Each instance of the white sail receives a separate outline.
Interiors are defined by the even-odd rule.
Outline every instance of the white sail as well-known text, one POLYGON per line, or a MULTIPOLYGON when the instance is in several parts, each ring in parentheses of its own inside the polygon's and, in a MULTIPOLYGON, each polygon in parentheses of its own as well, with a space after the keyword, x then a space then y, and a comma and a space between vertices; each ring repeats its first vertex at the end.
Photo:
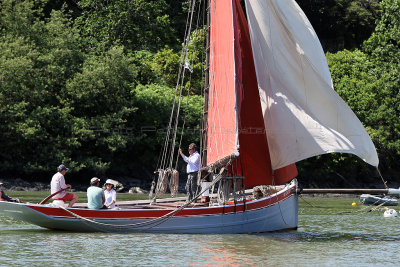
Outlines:
POLYGON ((366 130, 353 112, 334 90, 330 74, 324 53, 314 30, 303 12, 294 0, 246 0, 246 7, 262 108, 263 109, 272 164, 273 169, 277 169, 299 161, 312 156, 333 152, 351 153, 358 156, 371 165, 378 166, 379 162, 375 148, 366 130))

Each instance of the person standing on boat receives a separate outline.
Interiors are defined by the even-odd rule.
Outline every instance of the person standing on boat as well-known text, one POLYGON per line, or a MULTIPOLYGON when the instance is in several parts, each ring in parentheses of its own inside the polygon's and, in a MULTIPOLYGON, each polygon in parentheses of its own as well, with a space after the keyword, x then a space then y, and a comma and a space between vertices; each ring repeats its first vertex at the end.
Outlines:
POLYGON ((105 200, 105 201, 104 205, 108 208, 110 209, 115 208, 116 198, 116 192, 114 189, 114 184, 112 180, 111 179, 107 179, 105 183, 106 190, 104 190, 105 200))
POLYGON ((179 149, 179 152, 182 157, 187 164, 187 172, 188 176, 186 186, 185 188, 187 192, 187 200, 190 201, 195 197, 197 191, 198 185, 197 186, 198 172, 201 167, 201 159, 200 155, 197 151, 197 146, 193 143, 189 145, 189 157, 185 156, 182 151, 183 150, 179 149))
POLYGON ((53 196, 53 200, 56 200, 69 201, 69 205, 68 206, 69 208, 73 206, 77 200, 78 199, 78 195, 70 193, 66 193, 64 189, 71 188, 71 185, 65 183, 65 179, 64 177, 68 169, 65 165, 61 164, 57 169, 58 171, 57 173, 53 175, 51 182, 51 194, 58 192, 60 192, 53 196))
POLYGON ((1 181, 0 183, 0 201, 14 202, 21 203, 19 199, 15 198, 13 198, 9 196, 3 191, 2 187, 3 183, 1 181))
POLYGON ((104 205, 105 201, 104 191, 100 187, 100 179, 96 177, 93 177, 90 181, 90 186, 87 190, 88 208, 91 209, 106 209, 108 208, 104 205))

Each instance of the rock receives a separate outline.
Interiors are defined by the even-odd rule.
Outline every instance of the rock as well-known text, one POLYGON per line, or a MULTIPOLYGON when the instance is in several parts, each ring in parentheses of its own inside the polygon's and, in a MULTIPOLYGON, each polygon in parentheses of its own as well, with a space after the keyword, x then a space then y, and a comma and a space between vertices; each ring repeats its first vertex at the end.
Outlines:
POLYGON ((134 193, 143 194, 148 194, 148 191, 144 190, 139 187, 132 187, 129 189, 129 193, 134 194, 134 193))

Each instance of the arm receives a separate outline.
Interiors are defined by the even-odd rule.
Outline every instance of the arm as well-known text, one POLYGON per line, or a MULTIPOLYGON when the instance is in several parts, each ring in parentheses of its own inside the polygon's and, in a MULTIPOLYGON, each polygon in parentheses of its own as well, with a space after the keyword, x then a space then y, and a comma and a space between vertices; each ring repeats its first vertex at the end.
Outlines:
POLYGON ((71 187, 70 185, 66 185, 64 176, 61 176, 59 180, 59 189, 65 188, 68 187, 70 188, 71 187))
POLYGON ((182 157, 186 163, 187 161, 188 163, 188 158, 183 154, 182 149, 179 149, 179 152, 182 157))
POLYGON ((116 192, 114 189, 112 192, 112 200, 110 204, 111 205, 115 203, 116 203, 116 192))
POLYGON ((5 201, 2 197, 2 192, 0 190, 0 201, 5 201))
POLYGON ((106 205, 108 209, 109 207, 110 209, 110 206, 116 203, 116 194, 115 190, 111 190, 111 198, 112 198, 111 202, 106 205))

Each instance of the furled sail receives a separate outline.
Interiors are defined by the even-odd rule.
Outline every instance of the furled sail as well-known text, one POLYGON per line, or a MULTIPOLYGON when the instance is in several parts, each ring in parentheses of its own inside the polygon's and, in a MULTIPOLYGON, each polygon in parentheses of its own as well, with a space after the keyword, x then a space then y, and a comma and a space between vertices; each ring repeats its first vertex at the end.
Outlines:
POLYGON ((379 162, 375 148, 366 130, 353 112, 334 90, 330 74, 324 53, 314 30, 303 12, 294 0, 246 0, 246 7, 259 90, 273 169, 278 169, 312 156, 333 152, 351 153, 358 156, 371 165, 377 166, 379 162))

